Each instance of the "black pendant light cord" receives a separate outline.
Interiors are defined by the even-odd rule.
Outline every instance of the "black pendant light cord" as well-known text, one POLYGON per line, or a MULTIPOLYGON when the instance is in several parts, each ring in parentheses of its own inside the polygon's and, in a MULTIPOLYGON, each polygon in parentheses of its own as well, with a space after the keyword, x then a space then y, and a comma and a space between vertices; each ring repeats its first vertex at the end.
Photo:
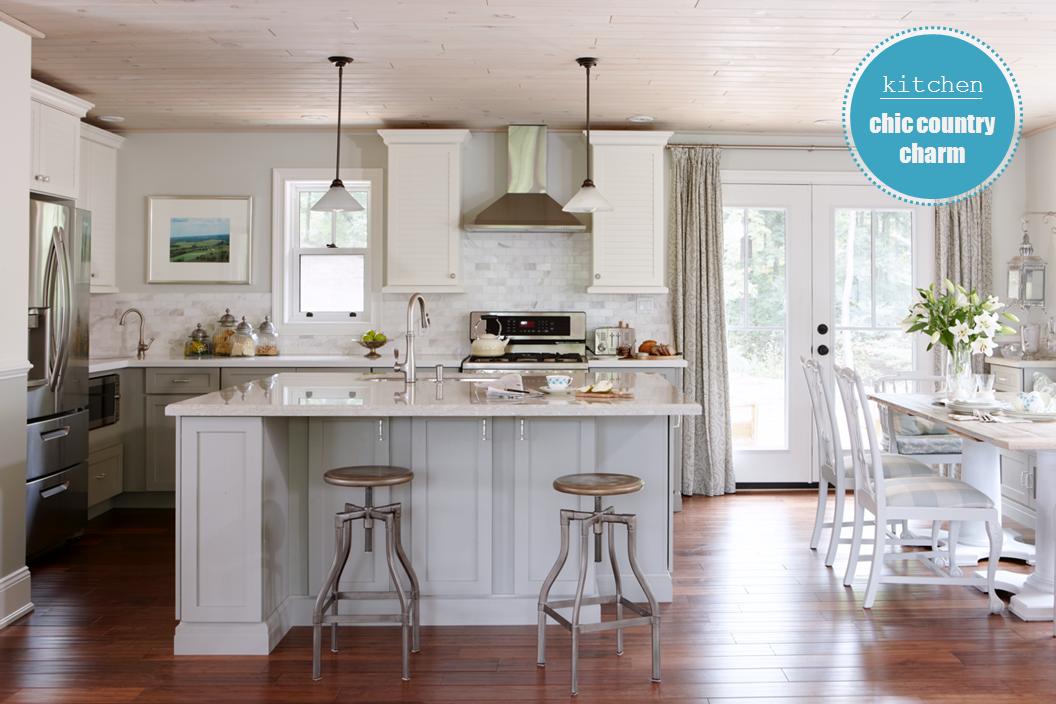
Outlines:
POLYGON ((337 119, 336 159, 335 170, 335 182, 340 180, 339 172, 340 166, 340 146, 343 96, 343 69, 346 63, 343 59, 335 60, 339 73, 339 95, 337 119))
POLYGON ((587 176, 584 185, 593 185, 592 176, 592 162, 590 144, 590 134, 591 128, 590 113, 590 74, 591 68, 597 64, 597 59, 592 57, 582 57, 577 59, 577 63, 585 68, 586 78, 586 154, 587 176))

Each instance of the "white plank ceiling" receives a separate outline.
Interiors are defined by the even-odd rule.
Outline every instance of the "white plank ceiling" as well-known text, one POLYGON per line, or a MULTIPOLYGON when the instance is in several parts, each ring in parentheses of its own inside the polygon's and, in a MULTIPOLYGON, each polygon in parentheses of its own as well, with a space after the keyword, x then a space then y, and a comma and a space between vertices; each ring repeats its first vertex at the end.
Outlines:
POLYGON ((328 124, 336 118, 336 73, 324 58, 337 52, 356 58, 346 73, 346 117, 352 126, 462 126, 491 129, 515 122, 543 122, 554 128, 580 128, 583 114, 583 73, 573 59, 591 54, 600 58, 592 93, 595 120, 602 126, 627 127, 626 117, 638 114, 654 115, 657 128, 727 132, 831 133, 838 130, 840 98, 853 65, 880 39, 900 29, 926 24, 948 24, 984 37, 1009 61, 1023 89, 1028 131, 1056 122, 1056 49, 1056 1, 976 0, 372 0, 0 0, 0 9, 46 33, 46 38, 34 40, 34 76, 97 103, 94 113, 125 116, 124 129, 244 129, 328 124))

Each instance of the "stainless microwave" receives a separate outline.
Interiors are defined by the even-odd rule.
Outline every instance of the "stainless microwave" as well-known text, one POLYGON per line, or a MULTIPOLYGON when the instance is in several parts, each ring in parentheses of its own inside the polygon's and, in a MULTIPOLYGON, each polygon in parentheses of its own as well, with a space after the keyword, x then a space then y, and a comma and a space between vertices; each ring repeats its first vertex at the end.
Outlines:
POLYGON ((89 431, 117 423, 120 418, 120 376, 116 374, 109 374, 89 379, 89 431))

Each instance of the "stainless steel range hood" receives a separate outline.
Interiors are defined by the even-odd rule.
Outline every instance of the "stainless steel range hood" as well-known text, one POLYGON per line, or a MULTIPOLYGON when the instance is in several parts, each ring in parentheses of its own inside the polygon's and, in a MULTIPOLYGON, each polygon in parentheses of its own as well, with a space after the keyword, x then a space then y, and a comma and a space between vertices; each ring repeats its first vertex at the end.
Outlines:
POLYGON ((562 210, 562 206, 546 193, 547 126, 543 125, 510 125, 508 129, 508 192, 483 210, 473 222, 465 225, 465 230, 479 232, 583 232, 587 227, 573 215, 562 210))

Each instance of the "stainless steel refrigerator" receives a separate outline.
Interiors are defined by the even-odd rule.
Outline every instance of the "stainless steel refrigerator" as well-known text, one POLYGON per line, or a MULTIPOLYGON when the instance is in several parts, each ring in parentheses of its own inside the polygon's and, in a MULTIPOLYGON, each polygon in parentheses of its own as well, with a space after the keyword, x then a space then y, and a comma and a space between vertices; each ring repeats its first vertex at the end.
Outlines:
POLYGON ((88 365, 90 246, 90 213, 76 210, 73 202, 34 194, 30 198, 30 243, 28 328, 30 369, 27 387, 27 556, 33 556, 58 546, 83 531, 87 515, 88 459, 88 365))

